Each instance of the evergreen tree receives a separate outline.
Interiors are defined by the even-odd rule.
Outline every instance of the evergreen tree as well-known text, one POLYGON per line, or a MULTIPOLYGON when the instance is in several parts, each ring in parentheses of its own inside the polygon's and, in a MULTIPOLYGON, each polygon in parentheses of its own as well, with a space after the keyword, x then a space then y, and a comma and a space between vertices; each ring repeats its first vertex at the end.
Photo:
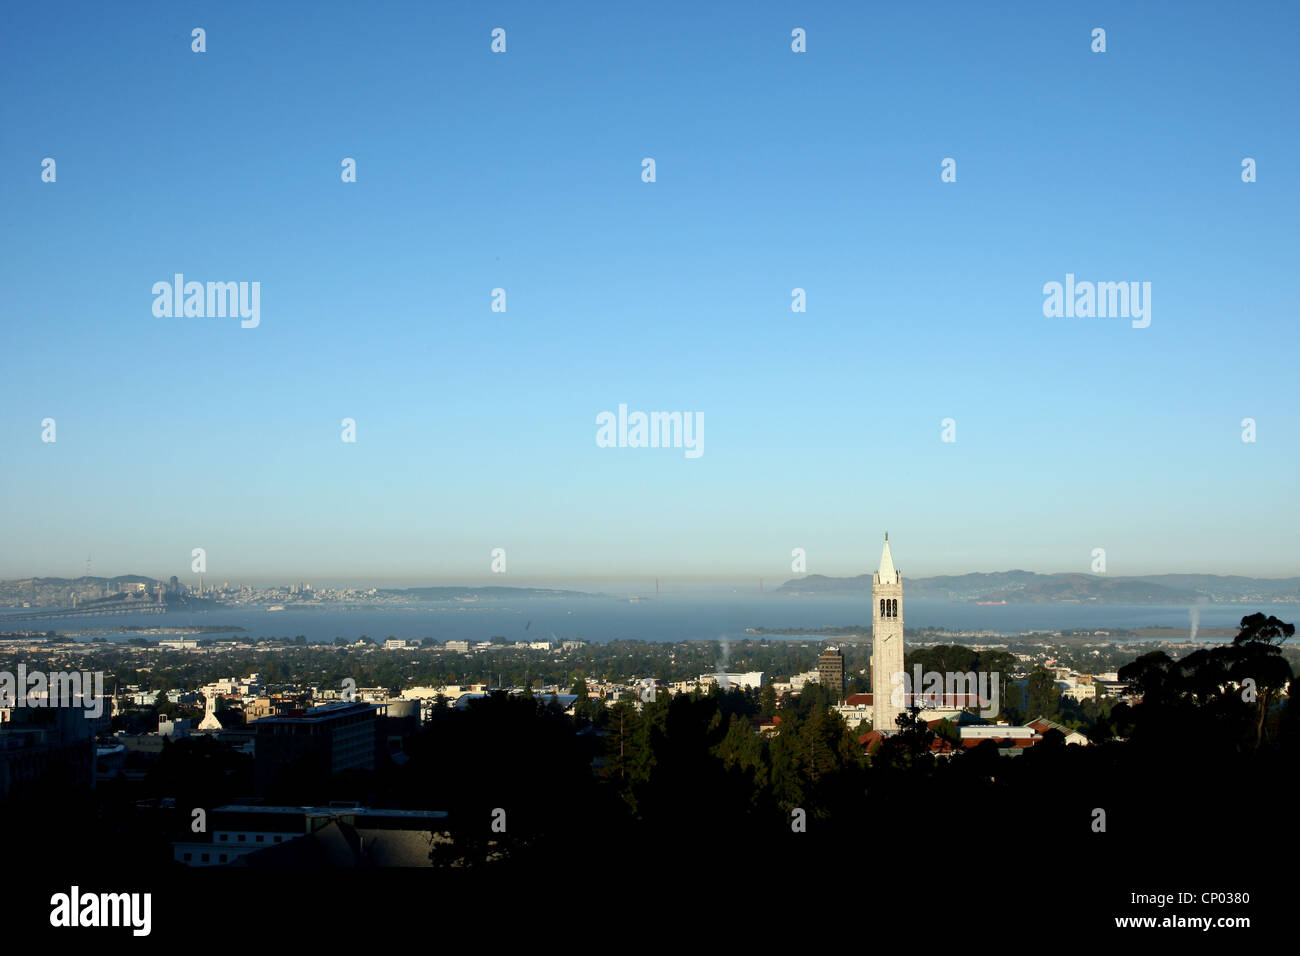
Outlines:
POLYGON ((1031 719, 1040 716, 1053 719, 1059 715, 1060 705, 1060 692, 1052 672, 1040 667, 1030 673, 1027 683, 1027 717, 1031 719))

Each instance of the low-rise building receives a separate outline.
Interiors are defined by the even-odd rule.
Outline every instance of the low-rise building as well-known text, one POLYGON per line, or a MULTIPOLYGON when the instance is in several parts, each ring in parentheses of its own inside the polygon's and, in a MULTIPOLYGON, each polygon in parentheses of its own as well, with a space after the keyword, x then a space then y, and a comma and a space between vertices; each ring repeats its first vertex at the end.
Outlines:
POLYGON ((348 769, 375 769, 377 755, 383 752, 381 718, 387 711, 382 704, 359 702, 336 702, 308 709, 301 716, 269 717, 256 721, 254 782, 258 792, 265 792, 281 769, 293 763, 308 763, 324 774, 335 774, 348 769))
POLYGON ((724 690, 735 688, 750 689, 756 689, 761 688, 763 681, 763 672, 746 672, 741 673, 703 674, 698 679, 698 684, 703 687, 712 684, 719 684, 720 688, 724 690))
MULTIPOLYGON (((977 695, 949 694, 937 695, 916 694, 904 696, 904 707, 920 707, 919 718, 927 722, 945 719, 957 721, 972 710, 979 710, 986 705, 977 695)), ((873 707, 874 695, 870 693, 851 694, 842 703, 832 706, 845 720, 849 727, 853 728, 873 719, 873 707)))
POLYGON ((273 716, 285 716, 295 709, 301 708, 302 704, 298 699, 277 694, 258 697, 245 705, 245 718, 247 722, 251 722, 273 716))
POLYGON ((1082 732, 1070 728, 1041 716, 1025 724, 1036 731, 1041 735, 1045 735, 1050 730, 1059 731, 1064 737, 1067 745, 1089 746, 1092 742, 1082 732))
POLYGON ((818 670, 814 670, 793 675, 790 682, 790 690, 794 693, 800 693, 807 683, 814 683, 818 681, 820 676, 818 670))
POLYGON ((56 771, 61 771, 68 785, 93 784, 96 757, 95 736, 105 730, 104 721, 108 720, 106 706, 99 717, 93 716, 86 707, 75 706, 29 706, 0 708, 0 798, 56 771))
POLYGON ((366 835, 352 843, 363 854, 368 837, 374 842, 386 834, 421 833, 425 853, 424 862, 408 855, 399 865, 428 865, 427 852, 431 833, 448 814, 441 811, 406 810, 376 810, 353 804, 333 804, 327 807, 282 807, 255 805, 227 805, 214 808, 209 814, 208 839, 175 841, 173 845, 173 859, 188 866, 200 867, 244 864, 246 856, 321 832, 329 826, 347 826, 366 835))

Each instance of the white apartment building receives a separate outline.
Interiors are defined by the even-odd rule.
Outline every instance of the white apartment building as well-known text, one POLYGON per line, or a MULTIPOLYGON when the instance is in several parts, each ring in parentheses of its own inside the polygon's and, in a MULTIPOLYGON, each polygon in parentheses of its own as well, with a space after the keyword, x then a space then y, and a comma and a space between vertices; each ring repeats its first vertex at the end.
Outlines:
POLYGON ((794 675, 791 679, 789 685, 791 691, 795 693, 801 692, 806 683, 818 683, 820 675, 817 669, 803 673, 794 675))
POLYGON ((698 685, 705 686, 716 683, 721 684, 725 679, 725 685, 722 689, 731 689, 739 687, 745 689, 757 689, 762 687, 764 672, 746 672, 743 673, 705 674, 698 677, 698 685))

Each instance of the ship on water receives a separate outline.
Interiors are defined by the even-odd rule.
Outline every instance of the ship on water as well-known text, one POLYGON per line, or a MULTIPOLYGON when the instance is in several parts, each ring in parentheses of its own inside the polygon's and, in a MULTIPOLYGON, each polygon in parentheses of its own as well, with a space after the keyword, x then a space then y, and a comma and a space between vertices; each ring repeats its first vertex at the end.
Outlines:
POLYGON ((993 606, 1006 605, 1008 601, 1004 600, 999 601, 980 601, 974 602, 978 605, 985 606, 993 606))

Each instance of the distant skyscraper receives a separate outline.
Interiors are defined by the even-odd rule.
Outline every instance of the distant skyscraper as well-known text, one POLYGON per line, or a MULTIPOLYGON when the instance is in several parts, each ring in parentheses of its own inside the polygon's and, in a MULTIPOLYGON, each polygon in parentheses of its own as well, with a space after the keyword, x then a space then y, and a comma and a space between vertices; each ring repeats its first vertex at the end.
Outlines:
POLYGON ((834 703, 842 702, 844 698, 844 660, 842 652, 835 648, 828 648, 819 655, 818 664, 819 682, 830 691, 834 703))
POLYGON ((873 729, 885 733, 897 732, 896 718, 904 711, 901 697, 899 704, 893 701, 896 686, 900 695, 904 693, 900 685, 895 683, 895 676, 904 674, 903 614, 901 573, 894 568, 887 532, 880 563, 873 582, 873 645, 871 663, 873 702, 873 729))

